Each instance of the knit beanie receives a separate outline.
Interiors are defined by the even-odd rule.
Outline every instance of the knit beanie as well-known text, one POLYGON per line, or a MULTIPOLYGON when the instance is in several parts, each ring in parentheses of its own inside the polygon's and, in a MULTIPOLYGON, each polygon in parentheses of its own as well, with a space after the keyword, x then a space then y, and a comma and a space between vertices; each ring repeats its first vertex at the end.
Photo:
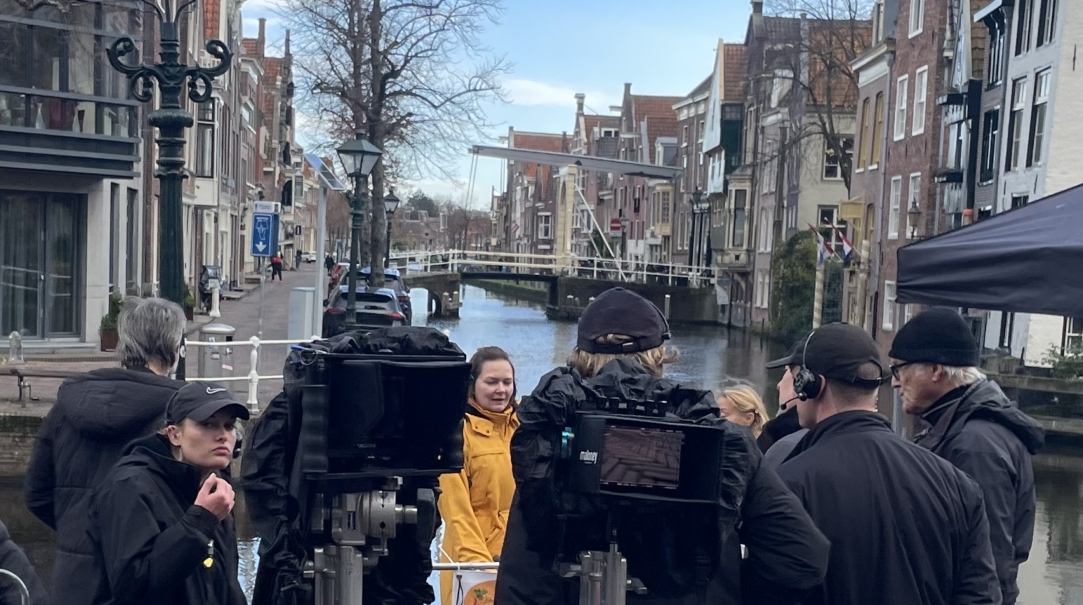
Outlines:
POLYGON ((956 311, 946 308, 933 308, 918 315, 905 324, 898 332, 888 354, 890 358, 913 363, 931 363, 954 367, 977 367, 980 363, 980 348, 966 320, 956 311))

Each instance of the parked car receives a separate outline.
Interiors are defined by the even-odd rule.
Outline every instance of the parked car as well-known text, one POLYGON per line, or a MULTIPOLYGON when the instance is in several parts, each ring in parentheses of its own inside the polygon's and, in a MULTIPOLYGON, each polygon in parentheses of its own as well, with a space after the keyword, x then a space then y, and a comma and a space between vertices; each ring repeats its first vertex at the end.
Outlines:
POLYGON ((316 252, 302 252, 301 258, 303 263, 315 263, 317 259, 316 258, 316 252))
MULTIPOLYGON (((406 319, 406 325, 410 325, 412 318, 412 306, 409 294, 409 289, 405 284, 398 269, 394 268, 386 268, 384 272, 384 287, 392 289, 395 293, 401 309, 406 319)), ((347 285, 349 262, 337 264, 333 270, 329 285, 329 291, 333 292, 338 287, 347 285)), ((362 284, 368 279, 371 273, 371 267, 365 267, 358 270, 358 283, 362 284)))
MULTIPOLYGON (((356 318, 359 328, 364 330, 409 325, 399 305, 395 292, 388 288, 373 288, 359 285, 356 290, 356 318)), ((325 301, 323 328, 323 337, 327 338, 342 333, 346 330, 346 311, 348 303, 348 284, 335 289, 330 298, 325 301)))

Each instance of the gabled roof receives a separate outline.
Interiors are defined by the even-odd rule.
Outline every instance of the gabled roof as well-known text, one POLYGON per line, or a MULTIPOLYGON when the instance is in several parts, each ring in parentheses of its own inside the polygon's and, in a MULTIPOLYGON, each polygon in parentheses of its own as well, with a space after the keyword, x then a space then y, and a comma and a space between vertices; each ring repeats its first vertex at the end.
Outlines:
MULTIPOLYGON (((564 152, 564 136, 559 134, 518 131, 510 130, 509 147, 513 149, 517 149, 556 153, 564 152)), ((538 167, 536 163, 526 163, 521 170, 528 177, 536 177, 538 167)), ((548 167, 543 166, 542 179, 547 181, 549 174, 548 167)))
POLYGON ((633 121, 637 124, 641 123, 644 118, 651 117, 665 118, 675 115, 673 105, 679 103, 684 97, 668 96, 634 95, 630 95, 632 102, 632 115, 633 121))

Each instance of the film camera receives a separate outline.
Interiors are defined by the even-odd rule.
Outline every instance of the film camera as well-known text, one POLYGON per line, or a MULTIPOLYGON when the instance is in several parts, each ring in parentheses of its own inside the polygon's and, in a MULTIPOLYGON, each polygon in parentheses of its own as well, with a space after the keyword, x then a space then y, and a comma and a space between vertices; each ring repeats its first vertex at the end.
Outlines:
POLYGON ((298 498, 302 508, 300 516, 306 545, 314 554, 305 575, 312 578, 316 604, 361 603, 362 579, 389 552, 388 546, 402 524, 416 524, 417 540, 427 548, 436 530, 435 478, 441 474, 459 471, 463 466, 462 445, 463 407, 470 379, 470 366, 459 348, 446 343, 442 355, 316 353, 309 356, 304 384, 300 385, 302 418, 295 465, 305 492, 298 498))
POLYGON ((592 605, 624 605, 628 589, 641 594, 668 590, 651 571, 662 571, 655 545, 673 541, 668 537, 657 543, 651 533, 664 533, 672 529, 664 521, 685 516, 707 520, 727 491, 723 481, 726 435, 719 426, 681 421, 665 416, 659 407, 641 406, 637 409, 612 401, 600 410, 575 412, 562 433, 560 459, 554 478, 559 491, 587 497, 603 514, 597 515, 579 535, 586 535, 604 525, 604 539, 583 542, 580 538, 562 546, 560 572, 566 577, 579 577, 580 603, 592 605), (632 543, 638 566, 633 565, 636 578, 629 578, 629 564, 621 548, 632 543))

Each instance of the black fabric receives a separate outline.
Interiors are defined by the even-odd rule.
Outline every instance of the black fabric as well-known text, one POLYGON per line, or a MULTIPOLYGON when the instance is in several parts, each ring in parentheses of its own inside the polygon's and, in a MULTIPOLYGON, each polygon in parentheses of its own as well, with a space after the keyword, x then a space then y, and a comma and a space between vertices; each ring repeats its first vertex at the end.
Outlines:
MULTIPOLYGON (((20 578, 28 590, 30 599, 30 605, 46 605, 49 601, 46 589, 37 572, 22 549, 12 540, 7 527, 0 521, 0 568, 12 572, 20 578)), ((21 590, 12 579, 6 576, 0 576, 0 605, 22 605, 23 594, 21 590)))
POLYGON ((765 367, 768 369, 776 369, 791 366, 800 365, 800 358, 805 338, 803 338, 794 344, 784 357, 768 362, 765 367))
POLYGON ((996 576, 980 489, 973 479, 938 457, 894 434, 887 419, 875 412, 846 411, 823 420, 804 437, 777 473, 804 504, 817 525, 832 543, 826 581, 803 605, 912 605, 944 605, 997 604, 996 576))
POLYGON ((90 534, 97 547, 95 562, 99 573, 84 585, 81 598, 69 602, 117 605, 139 605, 150 602, 166 605, 246 605, 246 599, 238 580, 237 540, 232 515, 220 521, 208 510, 194 504, 202 483, 202 469, 174 459, 165 436, 153 435, 133 443, 124 457, 93 493, 90 534), (213 563, 208 569, 204 564, 213 540, 213 563))
POLYGON ((801 340, 795 348, 795 356, 789 365, 799 365, 817 375, 864 387, 875 388, 880 385, 880 380, 870 380, 859 376, 860 369, 866 364, 872 363, 880 368, 881 380, 885 377, 878 347, 867 332, 856 326, 844 323, 837 322, 824 325, 814 330, 801 340))
POLYGON ((121 457, 127 444, 134 440, 154 433, 164 422, 164 410, 169 397, 185 383, 158 376, 144 369, 106 368, 69 378, 60 387, 55 404, 44 421, 34 445, 25 480, 25 496, 28 509, 38 518, 56 531, 57 553, 54 565, 51 591, 54 603, 60 605, 77 602, 93 565, 93 548, 87 534, 91 492, 121 457))
POLYGON ((671 337, 668 322, 658 308, 652 303, 638 294, 623 288, 617 287, 604 291, 590 303, 583 312, 578 323, 577 347, 584 352, 602 354, 625 354, 654 349, 671 337), (594 340, 610 334, 622 335, 632 338, 629 342, 618 345, 599 344, 594 340))
POLYGON ((221 410, 228 410, 235 418, 249 419, 249 413, 246 407, 237 402, 227 388, 217 383, 209 383, 199 382, 188 384, 176 391, 167 404, 165 414, 167 424, 178 424, 186 418, 199 422, 203 422, 221 410))
POLYGON ((516 486, 498 575, 496 601, 502 605, 567 604, 578 602, 577 582, 560 578, 556 570, 559 552, 605 548, 604 515, 599 500, 558 490, 554 474, 562 431, 575 411, 597 408, 598 402, 610 399, 667 402, 667 418, 717 425, 727 433, 723 466, 728 496, 718 506, 716 515, 689 515, 681 505, 652 503, 621 510, 617 528, 622 551, 628 561, 628 574, 644 582, 650 592, 647 596, 628 595, 631 603, 794 603, 823 579, 828 544, 772 470, 760 468, 760 456, 749 432, 720 418, 711 392, 689 389, 653 375, 631 360, 617 359, 604 366, 596 377, 585 380, 572 368, 559 368, 544 376, 530 398, 525 398, 517 412, 521 423, 512 441, 512 460, 516 486), (748 545, 750 556, 744 563, 740 558, 740 543, 748 545), (558 521, 558 512, 570 515, 558 521))
POLYGON ((898 249, 897 302, 1079 317, 1083 315, 1083 273, 1069 269, 1083 265, 1083 233, 1077 228, 1083 221, 1083 186, 1077 186, 979 222, 898 249))
POLYGON ((899 329, 893 341, 888 357, 911 363, 931 363, 957 367, 977 367, 980 363, 980 347, 966 320, 956 310, 945 308, 934 308, 917 315, 899 329))
POLYGON ((1031 458, 1044 444, 1044 430, 1039 424, 1012 404, 994 381, 983 380, 934 404, 922 417, 932 427, 917 436, 918 444, 931 450, 974 478, 981 487, 990 528, 990 538, 1004 605, 1013 605, 1018 595, 1017 578, 1018 566, 1028 559, 1032 543, 1036 509, 1035 483, 1031 458))
MULTIPOLYGON (((252 605, 308 605, 311 601, 310 585, 302 578, 302 567, 309 556, 299 522, 308 503, 296 460, 302 423, 301 385, 306 378, 306 367, 319 353, 354 354, 414 355, 465 359, 465 354, 440 331, 421 327, 395 327, 364 332, 346 333, 324 340, 292 346, 283 367, 284 387, 249 428, 241 464, 242 487, 249 516, 260 539, 260 557, 252 605)), ((436 597, 427 580, 432 570, 427 541, 418 539, 416 526, 404 525, 397 528, 397 536, 389 542, 389 555, 380 559, 376 567, 365 575, 363 597, 365 605, 389 603, 416 605, 431 603, 436 597)), ((419 489, 435 489, 436 477, 406 478, 396 497, 399 502, 411 504, 419 489)))
POLYGON ((796 407, 791 407, 783 413, 770 420, 764 425, 760 435, 757 439, 757 444, 762 452, 766 452, 774 443, 786 436, 801 430, 801 428, 796 407))

